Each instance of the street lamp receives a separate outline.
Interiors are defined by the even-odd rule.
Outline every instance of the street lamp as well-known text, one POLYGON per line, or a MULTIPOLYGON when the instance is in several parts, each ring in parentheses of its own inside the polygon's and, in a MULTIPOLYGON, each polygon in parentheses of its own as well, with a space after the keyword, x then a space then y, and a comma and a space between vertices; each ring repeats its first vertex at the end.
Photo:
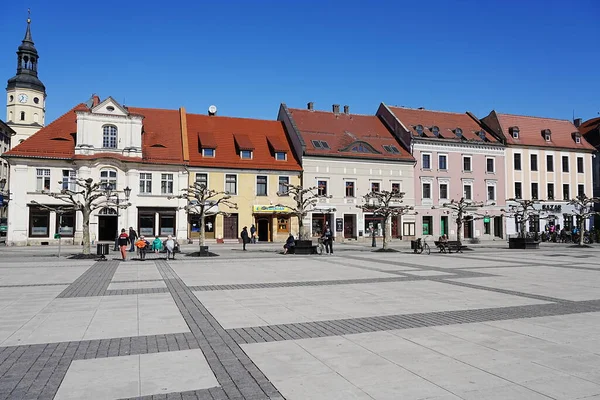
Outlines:
POLYGON ((102 186, 105 193, 104 193, 107 200, 107 205, 115 205, 117 209, 117 227, 116 231, 114 251, 118 251, 118 238, 119 234, 118 215, 118 208, 126 208, 129 204, 125 207, 120 206, 122 202, 128 202, 131 192, 131 188, 127 187, 123 191, 126 199, 121 199, 116 191, 113 195, 113 184, 109 182, 104 182, 102 186), (115 199, 112 199, 114 195, 115 199))

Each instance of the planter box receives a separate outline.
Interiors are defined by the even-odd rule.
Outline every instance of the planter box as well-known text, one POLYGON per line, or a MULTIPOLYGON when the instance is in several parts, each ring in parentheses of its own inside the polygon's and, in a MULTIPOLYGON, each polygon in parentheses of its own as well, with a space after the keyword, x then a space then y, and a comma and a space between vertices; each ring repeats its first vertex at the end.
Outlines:
POLYGON ((313 245, 312 240, 298 240, 295 242, 295 246, 294 253, 297 254, 309 255, 315 253, 316 246, 313 245))
POLYGON ((539 249, 539 245, 540 241, 533 238, 509 238, 509 249, 539 249))

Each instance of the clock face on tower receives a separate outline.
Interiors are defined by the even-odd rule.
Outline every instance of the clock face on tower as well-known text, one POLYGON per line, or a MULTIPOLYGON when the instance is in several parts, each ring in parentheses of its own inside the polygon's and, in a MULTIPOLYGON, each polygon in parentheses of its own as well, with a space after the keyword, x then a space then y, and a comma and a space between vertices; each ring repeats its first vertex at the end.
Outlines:
POLYGON ((25 94, 19 94, 18 99, 19 102, 22 103, 26 103, 28 99, 28 96, 25 94))

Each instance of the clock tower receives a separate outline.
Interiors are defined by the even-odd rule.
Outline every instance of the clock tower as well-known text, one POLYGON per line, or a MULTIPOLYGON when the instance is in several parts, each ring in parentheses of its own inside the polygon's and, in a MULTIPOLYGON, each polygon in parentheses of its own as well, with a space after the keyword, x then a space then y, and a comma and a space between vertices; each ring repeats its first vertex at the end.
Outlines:
POLYGON ((46 94, 45 87, 38 77, 38 53, 33 42, 30 29, 31 19, 28 18, 25 36, 17 52, 17 70, 16 75, 8 80, 7 89, 7 115, 6 122, 16 133, 11 142, 12 148, 35 133, 45 125, 45 106, 46 94))

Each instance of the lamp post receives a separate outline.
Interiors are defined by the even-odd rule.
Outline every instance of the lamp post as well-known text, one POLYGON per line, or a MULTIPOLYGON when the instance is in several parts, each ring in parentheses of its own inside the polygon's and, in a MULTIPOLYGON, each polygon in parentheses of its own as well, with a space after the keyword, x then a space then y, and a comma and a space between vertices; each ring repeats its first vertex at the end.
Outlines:
POLYGON ((116 231, 114 251, 118 251, 118 245, 119 229, 118 220, 119 210, 121 202, 128 202, 131 193, 131 189, 127 186, 123 191, 125 198, 121 199, 116 191, 113 194, 113 184, 109 182, 104 182, 103 186, 104 194, 107 200, 107 206, 115 205, 117 209, 117 227, 116 231))

